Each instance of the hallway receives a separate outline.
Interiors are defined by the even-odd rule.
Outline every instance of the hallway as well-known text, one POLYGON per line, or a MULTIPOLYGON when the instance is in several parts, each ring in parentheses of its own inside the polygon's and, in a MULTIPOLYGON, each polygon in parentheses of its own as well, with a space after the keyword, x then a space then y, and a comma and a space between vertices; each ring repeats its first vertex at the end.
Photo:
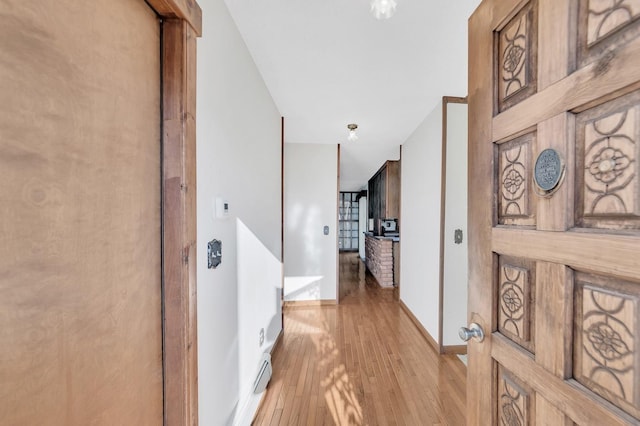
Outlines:
POLYGON ((307 425, 318 424, 358 425, 393 424, 420 425, 461 425, 465 424, 466 384, 466 369, 455 355, 438 356, 432 347, 427 343, 398 303, 397 289, 381 289, 359 259, 357 253, 342 253, 340 257, 340 277, 342 300, 339 306, 298 306, 285 308, 285 331, 280 344, 273 355, 273 377, 253 425, 307 425))

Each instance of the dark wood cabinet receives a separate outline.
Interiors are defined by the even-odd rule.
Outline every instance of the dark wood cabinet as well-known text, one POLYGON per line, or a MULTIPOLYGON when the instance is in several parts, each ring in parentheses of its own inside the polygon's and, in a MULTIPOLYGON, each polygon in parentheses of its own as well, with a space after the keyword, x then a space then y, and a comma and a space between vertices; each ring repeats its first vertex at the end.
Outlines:
POLYGON ((390 160, 385 162, 381 168, 374 175, 368 182, 368 190, 369 194, 368 201, 368 218, 373 220, 374 227, 373 232, 378 236, 381 232, 380 224, 381 220, 389 218, 395 218, 399 219, 400 201, 400 162, 390 160))

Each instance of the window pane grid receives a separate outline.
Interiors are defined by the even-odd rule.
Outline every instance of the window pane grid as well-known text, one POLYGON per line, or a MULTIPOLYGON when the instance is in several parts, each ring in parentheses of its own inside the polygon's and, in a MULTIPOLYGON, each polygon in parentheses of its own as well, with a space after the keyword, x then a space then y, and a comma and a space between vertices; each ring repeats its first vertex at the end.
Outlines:
POLYGON ((340 192, 338 217, 339 221, 339 228, 338 237, 340 250, 358 250, 359 246, 359 192, 340 192))

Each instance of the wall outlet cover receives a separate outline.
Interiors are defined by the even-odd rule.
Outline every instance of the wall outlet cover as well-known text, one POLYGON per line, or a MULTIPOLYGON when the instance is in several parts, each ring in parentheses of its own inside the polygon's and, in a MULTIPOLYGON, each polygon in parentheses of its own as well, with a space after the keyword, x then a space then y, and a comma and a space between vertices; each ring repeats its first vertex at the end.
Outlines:
POLYGON ((208 269, 214 269, 218 267, 221 263, 222 259, 222 250, 221 246, 222 242, 218 240, 214 239, 207 243, 207 251, 208 265, 208 269))
POLYGON ((454 232, 454 243, 457 244, 461 244, 463 240, 463 231, 460 229, 456 229, 454 232))

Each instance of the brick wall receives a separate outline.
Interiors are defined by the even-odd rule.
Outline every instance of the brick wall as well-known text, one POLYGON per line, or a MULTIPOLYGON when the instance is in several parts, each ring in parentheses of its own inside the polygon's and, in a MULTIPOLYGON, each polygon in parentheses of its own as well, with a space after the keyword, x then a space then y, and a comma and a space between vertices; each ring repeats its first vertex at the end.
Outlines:
POLYGON ((394 279, 393 272, 393 241, 389 239, 378 239, 370 236, 366 236, 365 241, 365 247, 366 265, 369 270, 374 276, 382 287, 393 287, 394 279))

